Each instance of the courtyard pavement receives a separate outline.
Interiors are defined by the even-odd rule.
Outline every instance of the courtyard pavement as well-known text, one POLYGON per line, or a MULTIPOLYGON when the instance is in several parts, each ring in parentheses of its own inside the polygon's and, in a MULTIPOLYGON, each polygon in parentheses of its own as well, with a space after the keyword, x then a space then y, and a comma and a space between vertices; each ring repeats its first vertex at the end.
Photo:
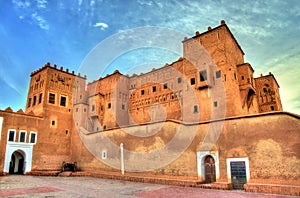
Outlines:
POLYGON ((272 198, 270 197, 283 198, 292 197, 294 196, 272 195, 268 194, 248 193, 241 191, 227 191, 203 189, 197 188, 172 186, 143 183, 137 183, 125 181, 113 180, 88 177, 47 177, 31 176, 14 175, 10 176, 0 177, 0 197, 43 197, 47 198, 58 197, 83 197, 90 198, 94 197, 113 198, 134 198, 138 197, 147 198, 194 198, 198 197, 221 198, 272 198))

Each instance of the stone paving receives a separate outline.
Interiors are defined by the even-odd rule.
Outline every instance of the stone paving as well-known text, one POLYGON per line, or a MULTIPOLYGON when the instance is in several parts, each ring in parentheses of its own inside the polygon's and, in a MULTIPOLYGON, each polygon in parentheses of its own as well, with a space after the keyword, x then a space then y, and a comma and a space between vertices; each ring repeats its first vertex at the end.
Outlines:
POLYGON ((12 176, 0 177, 0 197, 43 197, 47 198, 58 197, 83 197, 90 198, 94 197, 115 198, 113 197, 122 198, 134 198, 138 197, 147 198, 178 198, 185 197, 194 198, 198 197, 221 198, 266 198, 286 198, 294 196, 272 195, 253 193, 246 193, 242 191, 230 191, 212 190, 196 188, 160 185, 145 183, 137 183, 125 181, 103 179, 88 177, 48 177, 28 176, 14 175, 12 176))

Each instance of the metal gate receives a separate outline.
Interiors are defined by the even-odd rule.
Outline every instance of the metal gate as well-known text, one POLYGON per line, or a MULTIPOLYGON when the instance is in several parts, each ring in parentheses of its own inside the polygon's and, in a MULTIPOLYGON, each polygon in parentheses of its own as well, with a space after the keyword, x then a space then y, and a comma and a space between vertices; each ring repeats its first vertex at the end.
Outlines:
POLYGON ((246 184, 247 180, 246 175, 246 171, 245 162, 243 161, 238 161, 236 162, 230 162, 231 174, 232 185, 233 189, 244 189, 244 184, 246 184))

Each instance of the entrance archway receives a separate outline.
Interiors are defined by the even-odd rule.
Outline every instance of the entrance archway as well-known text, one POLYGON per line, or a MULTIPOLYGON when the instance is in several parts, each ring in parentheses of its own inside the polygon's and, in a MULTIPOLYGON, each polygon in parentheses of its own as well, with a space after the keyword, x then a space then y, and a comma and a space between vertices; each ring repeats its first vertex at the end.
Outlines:
POLYGON ((9 169, 9 174, 24 174, 25 166, 25 165, 24 161, 25 157, 23 153, 24 152, 19 151, 15 151, 11 156, 10 164, 9 169))
POLYGON ((214 158, 210 155, 209 155, 205 158, 204 162, 205 168, 205 183, 212 183, 216 181, 216 175, 215 162, 214 158))

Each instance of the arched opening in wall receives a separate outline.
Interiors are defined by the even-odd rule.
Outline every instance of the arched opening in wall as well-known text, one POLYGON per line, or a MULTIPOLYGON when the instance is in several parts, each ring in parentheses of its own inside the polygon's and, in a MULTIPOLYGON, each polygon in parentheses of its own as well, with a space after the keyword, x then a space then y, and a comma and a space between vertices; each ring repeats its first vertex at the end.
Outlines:
POLYGON ((214 158, 210 155, 209 155, 207 156, 206 157, 204 162, 205 170, 205 183, 212 183, 216 181, 216 175, 215 162, 214 158))
POLYGON ((25 156, 22 151, 15 151, 11 156, 9 171, 9 174, 24 174, 25 166, 25 156))

